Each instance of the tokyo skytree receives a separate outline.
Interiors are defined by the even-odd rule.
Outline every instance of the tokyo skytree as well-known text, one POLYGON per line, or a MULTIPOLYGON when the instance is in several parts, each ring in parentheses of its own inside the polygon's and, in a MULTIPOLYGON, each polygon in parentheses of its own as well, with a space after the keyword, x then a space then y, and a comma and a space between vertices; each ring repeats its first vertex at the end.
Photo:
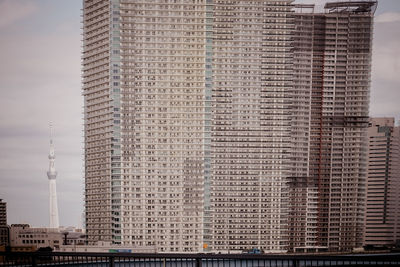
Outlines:
POLYGON ((57 200, 56 183, 56 179, 57 173, 55 169, 55 154, 53 141, 52 136, 52 125, 50 125, 50 149, 48 159, 49 157, 49 169, 47 173, 47 174, 49 181, 49 210, 50 224, 50 228, 59 228, 59 222, 58 209, 57 200))

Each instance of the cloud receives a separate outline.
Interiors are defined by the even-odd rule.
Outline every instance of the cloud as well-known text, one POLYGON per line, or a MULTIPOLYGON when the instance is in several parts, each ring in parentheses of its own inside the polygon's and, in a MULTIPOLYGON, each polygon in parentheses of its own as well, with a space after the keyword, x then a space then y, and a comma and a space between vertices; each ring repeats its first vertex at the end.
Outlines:
POLYGON ((23 1, 7 0, 3 0, 0 4, 0 28, 7 26, 16 22, 22 20, 27 17, 33 13, 37 10, 37 6, 32 3, 34 2, 23 1))
POLYGON ((376 15, 375 22, 378 23, 387 23, 396 22, 400 22, 400 12, 388 12, 381 14, 377 16, 376 15))

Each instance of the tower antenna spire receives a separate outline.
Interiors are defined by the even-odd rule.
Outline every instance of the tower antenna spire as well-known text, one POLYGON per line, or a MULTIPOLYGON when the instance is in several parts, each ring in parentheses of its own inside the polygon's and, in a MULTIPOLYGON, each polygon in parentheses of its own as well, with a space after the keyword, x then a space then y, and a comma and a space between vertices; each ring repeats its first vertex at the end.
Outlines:
POLYGON ((50 133, 50 144, 54 143, 53 142, 53 127, 52 122, 49 123, 50 133))

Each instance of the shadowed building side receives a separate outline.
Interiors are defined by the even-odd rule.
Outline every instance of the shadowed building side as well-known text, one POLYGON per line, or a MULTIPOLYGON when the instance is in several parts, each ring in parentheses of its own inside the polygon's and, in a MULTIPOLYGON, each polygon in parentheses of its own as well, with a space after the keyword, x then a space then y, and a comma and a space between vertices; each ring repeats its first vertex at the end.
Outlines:
POLYGON ((341 251, 349 251, 362 245, 363 217, 364 210, 366 166, 367 155, 366 151, 371 67, 371 51, 373 16, 376 6, 376 1, 363 1, 351 2, 327 2, 324 14, 315 14, 311 5, 297 5, 299 13, 295 13, 294 56, 294 87, 292 133, 294 140, 292 177, 290 185, 291 206, 290 213, 299 219, 292 219, 289 223, 289 251, 313 251, 318 250, 341 251))

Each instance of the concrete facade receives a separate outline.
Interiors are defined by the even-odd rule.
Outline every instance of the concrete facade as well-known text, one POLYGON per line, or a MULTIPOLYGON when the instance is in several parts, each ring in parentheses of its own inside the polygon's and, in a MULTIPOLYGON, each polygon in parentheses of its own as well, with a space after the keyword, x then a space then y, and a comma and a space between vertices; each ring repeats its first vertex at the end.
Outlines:
POLYGON ((85 101, 85 200, 86 226, 89 246, 100 241, 122 246, 155 247, 157 252, 219 252, 244 251, 255 248, 270 252, 316 250, 347 251, 362 245, 366 166, 366 151, 371 61, 372 22, 376 1, 328 3, 325 14, 297 13, 293 16, 292 0, 258 1, 234 0, 159 0, 145 1, 123 0, 83 0, 83 93, 85 101))
POLYGON ((73 244, 65 246, 66 245, 64 245, 55 251, 62 252, 91 252, 106 253, 110 252, 135 253, 155 253, 157 248, 153 247, 140 247, 126 246, 114 245, 109 242, 99 241, 97 244, 93 245, 85 245, 73 244))
POLYGON ((85 245, 86 241, 86 236, 81 229, 73 229, 55 228, 33 228, 28 224, 12 224, 10 228, 10 247, 33 247, 36 249, 48 247, 58 251, 61 247, 65 245, 70 246, 80 246, 85 245))
POLYGON ((57 229, 53 228, 32 228, 27 224, 12 224, 10 228, 10 246, 14 247, 33 246, 37 249, 43 247, 59 248, 62 244, 63 240, 62 234, 57 229))
POLYGON ((7 224, 7 207, 6 202, 4 202, 1 198, 0 200, 0 246, 5 246, 9 245, 9 228, 7 224))
POLYGON ((5 202, 1 199, 0 200, 0 226, 7 226, 7 203, 5 202))
POLYGON ((172 0, 137 1, 117 0, 105 1, 85 0, 83 8, 83 92, 85 100, 85 143, 86 225, 89 245, 103 240, 122 245, 155 246, 158 252, 197 252, 205 250, 216 251, 259 247, 267 251, 284 251, 286 242, 287 208, 286 178, 288 174, 289 115, 288 111, 291 82, 289 75, 291 62, 290 41, 292 25, 290 0, 269 1, 246 1, 172 0))
POLYGON ((388 246, 392 246, 400 241, 400 144, 400 127, 396 126, 393 118, 371 118, 368 130, 369 145, 368 148, 368 166, 367 189, 364 237, 364 245, 370 245, 378 247, 388 246))
POLYGON ((367 170, 366 159, 367 134, 369 107, 373 15, 376 7, 376 1, 347 1, 327 3, 323 14, 314 13, 314 5, 297 5, 295 16, 294 51, 294 81, 292 113, 292 156, 293 162, 289 188, 289 251, 349 251, 362 245, 365 186, 367 170))

